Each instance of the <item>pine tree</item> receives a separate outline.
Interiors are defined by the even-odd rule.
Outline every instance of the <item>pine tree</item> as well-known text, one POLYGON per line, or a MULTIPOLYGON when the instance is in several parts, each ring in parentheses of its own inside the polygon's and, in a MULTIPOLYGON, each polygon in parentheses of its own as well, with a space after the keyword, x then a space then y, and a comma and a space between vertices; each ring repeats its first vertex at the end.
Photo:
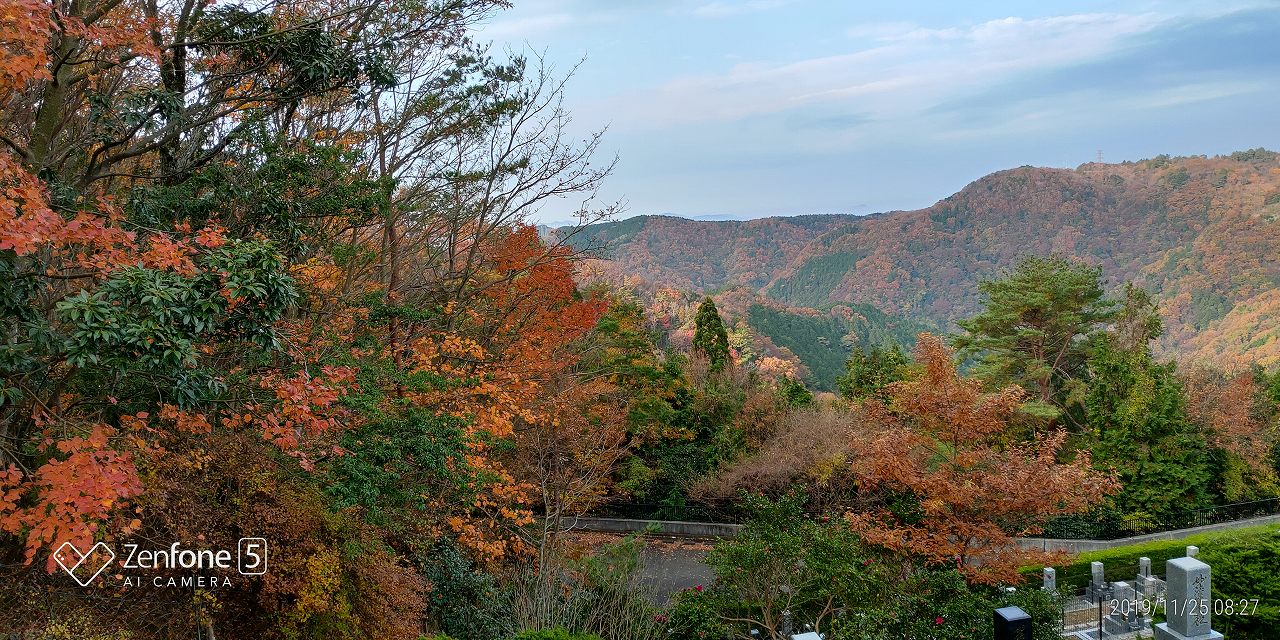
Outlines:
POLYGON ((1115 302, 1105 299, 1100 268, 1072 262, 1059 258, 1027 257, 1006 277, 981 283, 979 288, 986 298, 984 310, 975 317, 957 323, 968 333, 954 339, 961 357, 978 359, 975 374, 994 385, 1017 384, 1027 390, 1049 416, 1061 415, 1079 393, 1091 339, 1116 317, 1115 302))
POLYGON ((695 329, 692 345, 694 352, 703 354, 710 362, 713 371, 721 371, 729 361, 729 347, 727 333, 722 320, 712 299, 708 296, 700 305, 697 311, 695 319, 695 329))

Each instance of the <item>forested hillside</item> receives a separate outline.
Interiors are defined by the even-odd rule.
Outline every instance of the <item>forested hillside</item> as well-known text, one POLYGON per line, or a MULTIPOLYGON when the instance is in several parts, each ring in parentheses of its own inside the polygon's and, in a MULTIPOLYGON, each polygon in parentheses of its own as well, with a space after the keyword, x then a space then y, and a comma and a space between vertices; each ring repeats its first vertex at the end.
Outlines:
POLYGON ((1273 363, 1280 361, 1280 329, 1265 319, 1278 302, 1272 289, 1280 280, 1280 222, 1280 164, 1275 153, 1259 149, 1218 157, 1166 157, 1116 164, 1088 163, 1073 170, 1025 167, 990 174, 927 209, 861 217, 828 215, 803 224, 815 236, 804 243, 793 219, 775 218, 742 223, 694 222, 666 217, 633 219, 592 228, 596 240, 612 242, 608 255, 614 262, 602 271, 652 277, 672 285, 712 290, 731 284, 758 285, 767 296, 792 305, 824 309, 840 303, 870 304, 885 312, 929 321, 945 327, 973 313, 981 303, 977 282, 999 276, 1021 256, 1057 254, 1103 267, 1112 288, 1131 280, 1150 290, 1158 300, 1168 328, 1160 349, 1223 362, 1243 360, 1273 363), (741 248, 769 246, 768 260, 741 248))
POLYGON ((620 221, 591 225, 569 239, 575 247, 590 250, 612 262, 611 271, 680 288, 706 290, 735 285, 745 285, 758 289, 766 285, 816 238, 845 221, 846 216, 822 215, 740 221, 701 222, 670 216, 639 216, 620 221))

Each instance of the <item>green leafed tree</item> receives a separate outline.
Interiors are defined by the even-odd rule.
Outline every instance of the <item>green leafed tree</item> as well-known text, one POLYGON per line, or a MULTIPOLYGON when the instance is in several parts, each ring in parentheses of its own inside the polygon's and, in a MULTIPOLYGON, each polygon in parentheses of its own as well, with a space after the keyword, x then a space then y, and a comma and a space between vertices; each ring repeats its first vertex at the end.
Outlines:
POLYGON ((1110 330, 1096 337, 1087 364, 1089 379, 1084 408, 1096 465, 1115 470, 1124 489, 1109 499, 1112 509, 1122 515, 1122 526, 1137 533, 1156 527, 1178 511, 1205 506, 1212 500, 1207 490, 1212 474, 1207 442, 1190 417, 1185 392, 1172 363, 1162 364, 1155 361, 1149 344, 1163 333, 1163 325, 1150 294, 1129 282, 1125 288, 1110 330))
POLYGON ((788 377, 781 380, 778 384, 777 390, 781 398, 786 405, 790 407, 808 407, 813 405, 814 399, 813 394, 799 381, 788 377))
POLYGON ((1033 406, 1049 417, 1060 417, 1068 407, 1079 404, 1083 390, 1083 376, 1091 339, 1116 317, 1116 304, 1105 297, 1100 268, 1071 262, 1060 257, 1032 257, 1023 258, 1012 272, 1001 278, 982 282, 978 287, 985 298, 985 309, 978 315, 958 323, 966 333, 954 338, 960 356, 977 360, 975 373, 995 385, 1014 383, 1023 386, 1036 401, 1033 406))
POLYGON ((1207 442, 1189 417, 1184 389, 1174 374, 1174 364, 1156 364, 1147 350, 1121 351, 1105 343, 1094 354, 1089 363, 1093 375, 1085 402, 1095 465, 1116 470, 1123 489, 1109 500, 1124 517, 1126 529, 1139 532, 1153 528, 1180 511, 1208 506, 1212 499, 1207 489, 1213 479, 1207 442))
POLYGON ((1147 291, 1132 283, 1127 283, 1123 291, 1123 296, 1113 322, 1113 326, 1107 337, 1112 348, 1119 351, 1132 353, 1149 350, 1149 343, 1163 335, 1163 324, 1155 302, 1147 291))
POLYGON ((700 304, 695 317, 695 329, 692 345, 694 351, 703 355, 710 361, 713 370, 721 370, 730 360, 728 336, 722 320, 712 299, 708 297, 700 304))
POLYGON ((903 379, 903 371, 909 361, 897 343, 886 345, 874 345, 866 349, 855 348, 846 364, 846 373, 836 379, 837 387, 843 397, 850 400, 860 400, 872 397, 888 400, 882 390, 888 385, 903 379))
MULTIPOLYGON (((804 496, 791 494, 776 500, 744 495, 743 503, 749 514, 742 531, 735 538, 718 543, 705 560, 717 576, 711 599, 718 600, 717 617, 735 630, 735 638, 756 637, 782 640, 783 617, 791 617, 796 628, 807 622, 818 632, 827 632, 835 615, 855 603, 868 608, 883 595, 884 581, 890 572, 883 562, 877 562, 877 550, 864 544, 842 519, 814 519, 803 514, 804 496), (749 633, 751 628, 767 630, 757 637, 749 633), (738 603, 751 603, 744 608, 738 603)), ((685 637, 697 637, 680 619, 673 626, 685 637)), ((690 594, 685 598, 697 598, 697 594, 690 594)))

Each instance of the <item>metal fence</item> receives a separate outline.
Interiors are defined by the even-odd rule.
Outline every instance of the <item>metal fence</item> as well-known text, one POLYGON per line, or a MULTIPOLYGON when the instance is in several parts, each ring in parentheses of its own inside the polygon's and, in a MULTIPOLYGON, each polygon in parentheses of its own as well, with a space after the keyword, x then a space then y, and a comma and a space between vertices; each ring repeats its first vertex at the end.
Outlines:
POLYGON ((740 524, 744 516, 741 510, 731 503, 701 502, 686 501, 677 503, 609 503, 599 506, 584 516, 618 518, 644 520, 661 520, 731 524, 740 524))
POLYGON ((1165 582, 1154 569, 1146 591, 1138 580, 1138 563, 1113 564, 1106 565, 1106 579, 1109 585, 1122 581, 1127 582, 1135 589, 1132 594, 1113 593, 1100 598, 1090 599, 1087 589, 1078 581, 1082 576, 1086 585, 1088 581, 1088 566, 1084 567, 1085 571, 1083 576, 1073 574, 1070 568, 1059 572, 1058 592, 1060 596, 1061 618, 1060 629, 1064 638, 1088 640, 1135 638, 1135 630, 1127 625, 1131 622, 1137 623, 1145 634, 1136 637, 1151 637, 1150 624, 1159 618, 1166 587, 1165 582), (1128 617, 1131 610, 1134 618, 1128 617))
MULTIPOLYGON (((1125 523, 1118 513, 1096 513, 1056 517, 1050 520, 1040 537, 1074 540, 1112 540, 1137 535, 1170 531, 1271 515, 1280 515, 1280 497, 1175 512, 1165 517, 1141 523, 1125 523)), ((734 502, 681 501, 662 503, 607 503, 594 509, 588 516, 647 520, 660 520, 740 524, 745 515, 734 502)))
POLYGON ((1111 540, 1141 534, 1157 533, 1234 521, 1257 517, 1280 514, 1280 498, 1264 499, 1175 512, 1164 517, 1141 523, 1133 522, 1127 523, 1116 513, 1088 514, 1056 517, 1048 523, 1042 536, 1048 538, 1080 540, 1111 540))

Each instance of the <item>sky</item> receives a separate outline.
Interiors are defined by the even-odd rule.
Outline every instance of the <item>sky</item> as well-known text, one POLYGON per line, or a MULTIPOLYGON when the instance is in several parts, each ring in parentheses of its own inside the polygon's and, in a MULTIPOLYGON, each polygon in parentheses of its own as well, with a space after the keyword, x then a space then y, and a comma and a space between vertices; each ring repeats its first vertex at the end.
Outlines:
MULTIPOLYGON (((622 216, 667 213, 694 218, 744 218, 815 213, 867 213, 929 206, 989 172, 1022 165, 1074 167, 1102 156, 1107 163, 1170 155, 1213 155, 1262 146, 1280 150, 1280 1, 1086 1, 674 0, 514 0, 514 7, 494 15, 476 33, 477 40, 491 42, 495 53, 537 54, 562 75, 571 71, 564 102, 578 137, 604 129, 600 160, 618 156, 618 165, 593 202, 623 204, 622 216)), ((578 198, 548 203, 534 218, 543 223, 565 222, 582 203, 578 198)))

